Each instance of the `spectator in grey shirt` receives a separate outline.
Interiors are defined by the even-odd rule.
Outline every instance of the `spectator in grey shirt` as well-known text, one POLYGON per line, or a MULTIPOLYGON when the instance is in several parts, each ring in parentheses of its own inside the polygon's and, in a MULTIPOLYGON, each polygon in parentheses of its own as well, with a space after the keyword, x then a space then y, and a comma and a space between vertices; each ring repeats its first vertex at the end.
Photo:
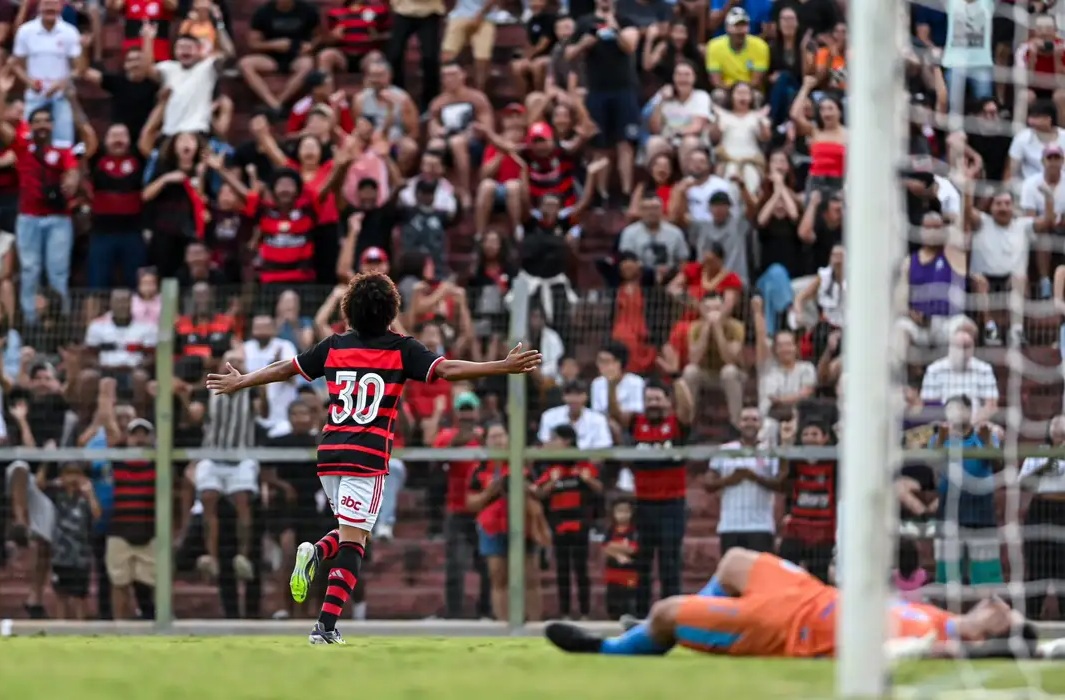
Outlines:
POLYGON ((620 233, 618 251, 634 253, 645 267, 654 270, 657 281, 661 284, 668 280, 670 272, 690 259, 690 250, 682 230, 665 219, 661 200, 652 192, 648 192, 641 201, 639 209, 640 219, 624 228, 620 233))
POLYGON ((692 220, 688 228, 689 239, 696 248, 698 260, 702 258, 714 242, 720 244, 724 251, 724 262, 725 268, 735 272, 747 287, 750 283, 747 253, 747 236, 751 229, 741 203, 734 203, 731 195, 724 191, 718 191, 711 195, 709 200, 710 220, 692 220))

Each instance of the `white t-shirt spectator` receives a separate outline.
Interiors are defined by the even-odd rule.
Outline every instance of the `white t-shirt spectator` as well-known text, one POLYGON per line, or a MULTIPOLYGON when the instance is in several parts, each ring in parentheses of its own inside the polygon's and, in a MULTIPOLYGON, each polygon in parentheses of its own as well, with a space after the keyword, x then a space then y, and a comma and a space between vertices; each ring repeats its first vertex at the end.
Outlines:
POLYGON ((562 405, 544 411, 541 417, 538 438, 541 443, 545 443, 551 439, 552 430, 561 425, 572 425, 577 435, 577 448, 582 450, 607 448, 613 446, 613 440, 606 416, 601 413, 585 408, 576 422, 570 420, 568 406, 562 405))
MULTIPOLYGON (((749 532, 775 532, 775 493, 748 479, 722 490, 718 533, 749 532)), ((746 468, 766 478, 775 478, 779 470, 779 461, 775 458, 752 456, 720 456, 711 460, 708 468, 724 478, 741 468, 746 468)), ((722 450, 744 448, 740 441, 734 441, 721 445, 722 450)), ((769 446, 761 444, 758 448, 765 449, 769 446)))
POLYGON ((1028 262, 1030 242, 1034 236, 1034 219, 1030 217, 1016 217, 1005 227, 999 226, 988 213, 980 213, 981 224, 980 229, 974 232, 972 239, 970 269, 971 273, 994 277, 1006 277, 1016 274, 1025 274, 1028 262))
MULTIPOLYGON (((1026 212, 1035 212, 1036 217, 1042 217, 1045 213, 1045 198, 1040 189, 1045 184, 1050 187, 1049 183, 1045 182, 1045 173, 1041 173, 1025 179, 1022 184, 1019 199, 1019 207, 1026 212)), ((1061 177, 1053 188, 1053 192, 1055 212, 1059 216, 1065 212, 1065 177, 1061 177)))
POLYGON ((958 190, 949 179, 938 175, 934 175, 934 180, 937 186, 937 197, 940 203, 942 216, 947 217, 958 217, 961 212, 962 198, 958 190))
POLYGON ((98 350, 100 366, 106 368, 133 368, 143 364, 146 349, 154 347, 157 343, 157 329, 151 325, 133 321, 124 326, 116 325, 110 312, 92 321, 86 331, 85 342, 87 346, 98 350))
POLYGON ((661 135, 667 138, 680 135, 686 132, 697 118, 711 119, 711 101, 710 96, 706 91, 699 89, 694 89, 685 102, 675 98, 662 103, 661 112, 662 126, 661 135))
MULTIPOLYGON (((620 410, 627 413, 638 414, 644 411, 644 396, 645 381, 643 377, 632 373, 624 373, 621 378, 615 390, 617 400, 620 410)), ((592 410, 607 415, 609 409, 608 380, 601 376, 592 381, 590 387, 590 403, 592 410)))
POLYGON ((162 61, 155 65, 162 79, 162 87, 171 89, 171 95, 167 103, 163 120, 162 133, 168 137, 183 132, 209 133, 211 129, 212 97, 217 78, 217 61, 213 56, 202 60, 186 69, 179 62, 172 60, 162 61))
POLYGON ((779 396, 786 396, 795 394, 808 387, 816 387, 817 381, 817 371, 812 363, 804 361, 798 361, 789 369, 785 369, 775 361, 770 361, 760 371, 761 377, 759 383, 759 407, 763 415, 767 415, 772 405, 772 399, 779 396))
POLYGON ((994 372, 990 364, 975 357, 970 359, 965 368, 960 370, 953 367, 949 357, 945 357, 932 363, 927 369, 923 379, 920 393, 922 401, 927 404, 944 404, 953 396, 966 395, 973 403, 974 414, 978 412, 986 401, 998 402, 999 396, 998 387, 994 372))
MULTIPOLYGON (((33 81, 40 81, 45 91, 57 82, 69 79, 71 74, 70 62, 80 56, 82 52, 80 34, 74 26, 58 18, 51 30, 45 28, 41 19, 37 18, 22 25, 16 33, 13 52, 16 57, 25 59, 27 76, 33 81)), ((27 91, 33 94, 32 88, 27 91)))
MULTIPOLYGON (((259 342, 253 339, 244 342, 245 363, 247 372, 253 372, 263 368, 276 361, 293 359, 298 354, 295 346, 288 340, 273 338, 264 346, 260 346, 259 342)), ((269 414, 264 422, 268 427, 288 421, 288 407, 297 397, 297 387, 294 381, 288 382, 277 382, 267 385, 266 390, 267 400, 269 404, 269 414)))
POLYGON ((694 221, 710 221, 712 217, 709 208, 709 201, 712 195, 718 192, 726 192, 734 202, 738 201, 736 194, 728 181, 716 175, 710 175, 704 183, 694 185, 686 190, 689 213, 689 220, 694 221))
POLYGON ((1024 460, 1018 476, 1022 479, 1038 476, 1039 478, 1034 487, 1035 493, 1044 494, 1060 494, 1065 493, 1065 460, 1061 460, 1044 457, 1029 457, 1024 460))
MULTIPOLYGON (((1019 167, 1014 176, 1024 179, 1043 172, 1043 156, 1044 150, 1048 144, 1054 142, 1041 140, 1032 128, 1024 128, 1013 137, 1009 150, 1009 158, 1018 161, 1019 167)), ((1065 129, 1058 127, 1057 132, 1057 143, 1065 151, 1065 129)))
POLYGON ((838 283, 834 278, 831 266, 826 266, 818 269, 817 274, 819 281, 817 297, 817 302, 824 320, 833 326, 841 328, 845 325, 846 290, 846 279, 838 283))
POLYGON ((545 327, 541 330, 540 341, 538 348, 542 356, 542 362, 540 368, 540 373, 544 378, 554 380, 559 377, 559 365, 565 353, 565 348, 560 335, 553 328, 545 327))

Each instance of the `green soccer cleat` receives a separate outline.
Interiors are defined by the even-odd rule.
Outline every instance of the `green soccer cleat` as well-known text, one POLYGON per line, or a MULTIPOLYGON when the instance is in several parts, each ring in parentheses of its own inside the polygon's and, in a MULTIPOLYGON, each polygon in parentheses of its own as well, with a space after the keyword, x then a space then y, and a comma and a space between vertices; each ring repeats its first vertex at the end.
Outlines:
POLYGON ((298 546, 293 571, 290 577, 290 589, 293 600, 297 603, 302 603, 306 600, 311 582, 315 575, 318 563, 318 558, 315 546, 309 542, 303 542, 298 546))

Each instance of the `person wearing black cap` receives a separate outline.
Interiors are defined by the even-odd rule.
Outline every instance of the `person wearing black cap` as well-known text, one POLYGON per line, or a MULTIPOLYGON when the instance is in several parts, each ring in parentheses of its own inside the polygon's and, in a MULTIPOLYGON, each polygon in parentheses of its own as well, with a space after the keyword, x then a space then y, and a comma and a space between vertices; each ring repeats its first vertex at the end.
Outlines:
POLYGON ((239 178, 225 168, 222 156, 214 156, 207 162, 245 203, 245 214, 256 222, 258 234, 257 244, 261 263, 257 280, 263 284, 293 284, 314 282, 316 278, 313 232, 317 223, 317 207, 300 199, 304 184, 299 173, 289 168, 282 168, 275 171, 268 196, 264 197, 256 190, 250 191, 239 178))

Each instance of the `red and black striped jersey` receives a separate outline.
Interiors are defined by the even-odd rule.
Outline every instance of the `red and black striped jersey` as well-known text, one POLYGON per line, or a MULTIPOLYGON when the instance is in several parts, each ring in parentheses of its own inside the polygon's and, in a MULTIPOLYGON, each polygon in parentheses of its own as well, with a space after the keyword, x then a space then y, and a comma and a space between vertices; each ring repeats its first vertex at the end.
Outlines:
POLYGON ((536 158, 530 150, 525 153, 529 165, 528 174, 530 199, 538 206, 543 197, 550 194, 559 197, 563 208, 574 207, 577 202, 576 176, 578 163, 575 157, 559 147, 549 158, 536 158))
POLYGON ((444 358, 432 352, 415 339, 390 332, 380 336, 364 338, 351 331, 330 336, 292 360, 297 369, 308 381, 322 377, 326 379, 331 401, 318 452, 318 475, 365 476, 388 474, 388 464, 395 437, 394 428, 399 412, 399 401, 406 380, 433 382, 435 368, 444 358))
POLYGON ((114 463, 112 474, 114 482, 113 499, 113 511, 110 519, 108 535, 123 538, 132 545, 138 546, 148 544, 155 535, 155 503, 156 475, 155 462, 146 460, 114 463))
POLYGON ((342 35, 339 45, 340 50, 347 55, 359 57, 380 46, 391 26, 391 11, 388 2, 380 0, 370 0, 366 2, 354 2, 342 7, 330 9, 326 15, 326 25, 328 30, 332 32, 339 28, 342 35))
POLYGON ((545 469, 535 483, 539 487, 553 482, 553 489, 546 498, 547 514, 550 525, 556 534, 582 532, 591 526, 592 508, 595 494, 580 475, 585 470, 593 478, 599 479, 598 467, 591 463, 585 462, 573 464, 555 464, 545 469))
POLYGON ((93 233, 108 232, 117 232, 124 233, 141 230, 141 215, 143 208, 143 160, 133 155, 119 156, 102 155, 91 164, 93 233))
POLYGON ((277 207, 270 199, 264 198, 257 192, 251 192, 247 197, 244 214, 256 222, 260 232, 259 254, 261 262, 259 281, 264 284, 290 284, 315 282, 314 256, 315 247, 314 230, 318 223, 317 213, 309 199, 301 199, 293 209, 284 211, 277 207))
MULTIPOLYGON (((668 458, 660 460, 633 462, 632 467, 635 484, 635 495, 637 500, 645 500, 658 501, 684 499, 686 495, 686 463, 682 460, 668 458)), ((643 414, 633 417, 630 429, 636 448, 665 449, 683 445, 686 438, 686 430, 675 415, 670 415, 659 421, 651 421, 643 414)))

